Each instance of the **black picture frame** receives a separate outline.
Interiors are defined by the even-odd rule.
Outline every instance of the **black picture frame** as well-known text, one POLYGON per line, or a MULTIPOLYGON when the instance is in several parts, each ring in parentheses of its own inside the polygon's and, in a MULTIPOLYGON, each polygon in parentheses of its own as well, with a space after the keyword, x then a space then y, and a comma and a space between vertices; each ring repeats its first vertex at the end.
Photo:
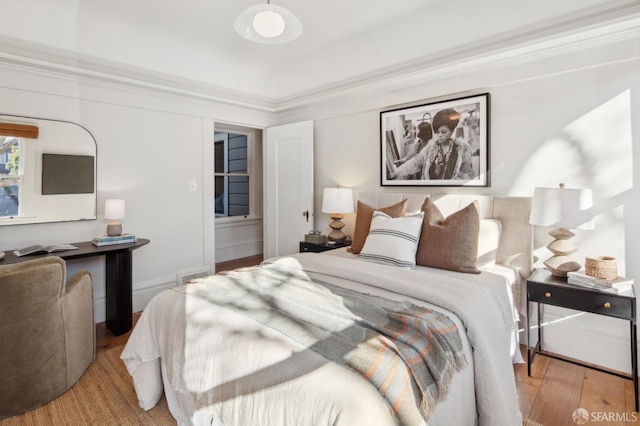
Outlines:
POLYGON ((481 187, 490 187, 489 105, 490 99, 489 92, 475 95, 389 110, 380 112, 381 164, 380 162, 381 186, 481 187))

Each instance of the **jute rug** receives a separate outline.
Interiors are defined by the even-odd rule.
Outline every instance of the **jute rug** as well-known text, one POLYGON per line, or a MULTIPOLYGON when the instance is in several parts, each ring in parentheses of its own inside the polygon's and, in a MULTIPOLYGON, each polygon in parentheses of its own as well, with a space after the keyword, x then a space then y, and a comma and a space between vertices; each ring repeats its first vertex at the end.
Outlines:
POLYGON ((123 363, 119 358, 124 346, 117 346, 98 353, 95 361, 87 370, 80 380, 68 391, 58 398, 36 409, 21 415, 0 420, 0 426, 47 425, 115 425, 121 426, 136 425, 176 425, 175 420, 171 417, 164 396, 154 408, 146 412, 139 407, 132 381, 123 363))
MULTIPOLYGON (((131 378, 119 356, 125 346, 121 345, 98 353, 95 361, 88 369, 80 380, 67 392, 60 397, 36 409, 18 416, 0 420, 0 426, 30 426, 53 425, 57 426, 100 425, 126 426, 135 425, 153 426, 176 425, 175 421, 171 416, 164 396, 154 408, 146 412, 139 407, 131 378)), ((522 426, 544 426, 530 420, 525 420, 522 426)))

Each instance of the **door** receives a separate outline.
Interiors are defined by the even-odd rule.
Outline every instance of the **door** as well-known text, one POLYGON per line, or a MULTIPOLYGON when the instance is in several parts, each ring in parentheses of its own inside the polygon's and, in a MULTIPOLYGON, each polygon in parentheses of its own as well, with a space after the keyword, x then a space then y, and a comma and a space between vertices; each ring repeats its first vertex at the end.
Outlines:
POLYGON ((292 254, 299 252, 299 242, 304 239, 304 235, 313 230, 313 120, 266 128, 265 142, 263 154, 264 186, 264 258, 292 254))

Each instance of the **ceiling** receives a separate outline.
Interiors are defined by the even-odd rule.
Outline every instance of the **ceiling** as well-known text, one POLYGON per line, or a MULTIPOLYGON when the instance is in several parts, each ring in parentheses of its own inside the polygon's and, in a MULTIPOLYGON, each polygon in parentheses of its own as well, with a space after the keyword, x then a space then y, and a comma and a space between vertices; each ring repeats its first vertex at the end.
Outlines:
POLYGON ((6 58, 13 54, 115 74, 143 76, 165 82, 211 88, 272 100, 288 99, 333 88, 354 80, 372 78, 396 70, 435 65, 440 61, 507 47, 533 39, 593 26, 604 20, 618 20, 640 15, 638 0, 537 0, 533 2, 506 0, 334 0, 273 0, 272 3, 288 8, 303 24, 305 30, 299 39, 285 45, 261 45, 241 38, 233 29, 233 21, 243 9, 261 2, 257 0, 122 0, 0 0, 4 8, 0 18, 0 52, 6 58))

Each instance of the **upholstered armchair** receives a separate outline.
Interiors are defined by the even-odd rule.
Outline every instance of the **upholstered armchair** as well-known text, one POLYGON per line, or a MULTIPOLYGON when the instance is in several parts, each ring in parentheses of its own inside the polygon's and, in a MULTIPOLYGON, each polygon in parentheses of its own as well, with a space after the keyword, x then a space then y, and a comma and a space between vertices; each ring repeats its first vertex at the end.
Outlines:
POLYGON ((93 312, 93 300, 92 279, 88 271, 79 271, 67 283, 65 262, 58 257, 46 257, 19 263, 4 265, 0 264, 0 419, 22 413, 49 402, 62 394, 77 382, 95 358, 95 326, 93 312))

